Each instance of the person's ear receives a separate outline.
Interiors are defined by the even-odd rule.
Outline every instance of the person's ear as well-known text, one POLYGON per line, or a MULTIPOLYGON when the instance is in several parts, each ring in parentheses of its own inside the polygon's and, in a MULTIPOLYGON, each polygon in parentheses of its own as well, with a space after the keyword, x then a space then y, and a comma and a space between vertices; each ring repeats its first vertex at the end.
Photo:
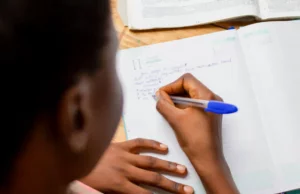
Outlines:
POLYGON ((84 129, 85 125, 85 121, 82 108, 81 109, 80 104, 74 104, 69 106, 72 125, 72 131, 69 138, 69 144, 71 149, 75 152, 82 152, 86 148, 88 141, 88 134, 87 130, 84 129))
POLYGON ((81 78, 75 85, 67 90, 64 96, 64 100, 62 102, 60 109, 60 121, 61 119, 60 126, 61 131, 64 135, 64 138, 70 150, 74 153, 79 153, 83 152, 86 148, 88 143, 89 135, 87 127, 87 122, 88 112, 87 108, 89 92, 89 83, 88 78, 81 78))

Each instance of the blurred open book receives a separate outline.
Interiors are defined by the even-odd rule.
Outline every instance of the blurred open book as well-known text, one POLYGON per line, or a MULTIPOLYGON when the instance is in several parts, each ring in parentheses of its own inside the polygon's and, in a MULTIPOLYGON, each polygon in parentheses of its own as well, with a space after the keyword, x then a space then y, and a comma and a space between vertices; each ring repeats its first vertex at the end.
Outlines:
POLYGON ((300 0, 118 0, 118 10, 123 21, 124 25, 128 26, 130 29, 141 30, 159 28, 172 28, 199 25, 221 21, 246 18, 248 16, 252 16, 252 19, 258 20, 272 20, 279 19, 300 18, 300 0))

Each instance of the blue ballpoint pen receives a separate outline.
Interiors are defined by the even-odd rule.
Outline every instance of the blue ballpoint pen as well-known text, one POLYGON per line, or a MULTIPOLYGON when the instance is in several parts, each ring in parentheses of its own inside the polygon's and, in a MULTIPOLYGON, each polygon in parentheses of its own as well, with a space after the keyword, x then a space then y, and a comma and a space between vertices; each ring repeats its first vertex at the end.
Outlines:
MULTIPOLYGON (((238 110, 238 108, 234 105, 218 101, 194 99, 182 97, 170 96, 172 100, 175 104, 180 104, 184 105, 197 107, 204 108, 205 111, 210 112, 217 114, 227 114, 236 113, 238 110)), ((156 100, 157 100, 156 96, 154 94, 153 98, 156 100)))

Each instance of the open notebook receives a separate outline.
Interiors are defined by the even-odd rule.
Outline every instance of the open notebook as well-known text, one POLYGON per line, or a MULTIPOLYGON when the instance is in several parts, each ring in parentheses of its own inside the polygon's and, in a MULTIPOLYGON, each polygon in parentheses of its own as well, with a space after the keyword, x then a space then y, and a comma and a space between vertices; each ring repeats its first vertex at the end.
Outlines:
POLYGON ((224 153, 232 172, 235 181, 241 193, 266 194, 290 190, 300 187, 300 125, 299 121, 300 95, 300 21, 291 21, 289 22, 268 22, 256 24, 236 30, 229 30, 212 34, 148 46, 120 51, 118 55, 118 73, 123 85, 125 102, 124 113, 124 119, 128 140, 139 137, 157 140, 168 145, 170 151, 168 155, 164 156, 153 154, 154 156, 184 164, 188 167, 189 175, 185 178, 178 178, 167 176, 175 180, 193 186, 197 194, 204 193, 202 185, 194 169, 186 156, 180 148, 173 131, 167 123, 155 109, 156 103, 151 97, 159 87, 176 79, 186 72, 190 72, 216 93, 223 97, 224 101, 238 105, 239 113, 224 116, 223 129, 224 153))
POLYGON ((140 30, 158 28, 165 28, 190 26, 209 23, 239 18, 246 16, 252 16, 258 20, 283 19, 283 18, 300 17, 300 0, 118 0, 118 9, 124 24, 128 26, 131 29, 140 30))

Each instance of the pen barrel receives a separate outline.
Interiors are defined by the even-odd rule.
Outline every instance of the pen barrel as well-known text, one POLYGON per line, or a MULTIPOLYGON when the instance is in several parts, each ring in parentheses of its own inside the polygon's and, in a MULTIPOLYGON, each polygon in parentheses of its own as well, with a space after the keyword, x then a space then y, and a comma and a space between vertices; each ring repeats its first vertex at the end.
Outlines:
POLYGON ((226 103, 219 101, 211 101, 196 99, 181 97, 174 96, 170 96, 172 100, 175 104, 182 105, 190 106, 195 107, 204 108, 206 112, 211 112, 217 114, 229 114, 234 113, 238 111, 237 107, 231 104, 226 103))
POLYGON ((174 99, 172 100, 174 104, 183 105, 189 106, 202 108, 206 108, 206 105, 203 103, 197 103, 185 101, 177 100, 174 99))

